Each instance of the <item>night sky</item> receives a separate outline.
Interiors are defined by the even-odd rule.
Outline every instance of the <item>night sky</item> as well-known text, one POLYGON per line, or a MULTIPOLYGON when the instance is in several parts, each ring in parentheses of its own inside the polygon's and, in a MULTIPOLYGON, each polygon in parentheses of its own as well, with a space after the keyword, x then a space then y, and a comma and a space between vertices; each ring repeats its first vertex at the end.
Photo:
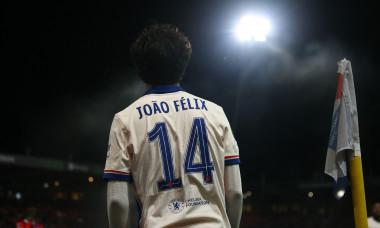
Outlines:
POLYGON ((85 163, 104 164, 111 122, 115 113, 122 110, 144 93, 145 86, 138 78, 129 55, 129 47, 134 39, 144 27, 153 22, 170 23, 177 25, 192 42, 193 54, 181 85, 188 92, 212 101, 223 107, 229 119, 240 147, 242 178, 245 183, 274 182, 311 182, 319 178, 331 179, 323 173, 336 88, 337 62, 344 58, 350 60, 353 68, 359 117, 359 125, 365 177, 380 177, 379 161, 380 155, 378 147, 380 123, 379 56, 380 47, 379 8, 373 3, 366 1, 269 0, 265 1, 191 1, 180 0, 171 2, 154 1, 150 2, 134 1, 115 4, 104 1, 85 3, 61 1, 57 2, 14 1, 1 4, 1 81, 2 119, 0 152, 61 159, 85 163), (265 43, 240 43, 235 37, 233 29, 240 17, 247 13, 258 13, 269 18, 273 27, 265 43))

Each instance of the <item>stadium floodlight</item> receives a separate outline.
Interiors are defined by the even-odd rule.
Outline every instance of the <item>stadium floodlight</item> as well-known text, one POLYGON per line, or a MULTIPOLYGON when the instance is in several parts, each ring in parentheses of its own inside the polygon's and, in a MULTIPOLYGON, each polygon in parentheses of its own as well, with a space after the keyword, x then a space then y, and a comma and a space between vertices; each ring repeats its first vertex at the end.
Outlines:
POLYGON ((240 41, 249 41, 253 39, 258 42, 262 42, 266 41, 266 37, 269 32, 271 27, 268 19, 258 16, 251 15, 247 15, 243 17, 242 17, 239 23, 236 28, 236 33, 240 41))

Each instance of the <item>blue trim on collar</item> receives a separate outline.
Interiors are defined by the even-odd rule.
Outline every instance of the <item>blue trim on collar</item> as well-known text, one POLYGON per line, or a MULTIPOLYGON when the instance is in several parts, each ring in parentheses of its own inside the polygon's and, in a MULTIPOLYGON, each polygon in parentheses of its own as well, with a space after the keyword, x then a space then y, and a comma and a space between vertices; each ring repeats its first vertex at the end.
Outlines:
POLYGON ((181 87, 173 85, 159 85, 161 86, 156 86, 146 91, 143 95, 154 94, 172 93, 175 92, 180 91, 184 91, 181 87))

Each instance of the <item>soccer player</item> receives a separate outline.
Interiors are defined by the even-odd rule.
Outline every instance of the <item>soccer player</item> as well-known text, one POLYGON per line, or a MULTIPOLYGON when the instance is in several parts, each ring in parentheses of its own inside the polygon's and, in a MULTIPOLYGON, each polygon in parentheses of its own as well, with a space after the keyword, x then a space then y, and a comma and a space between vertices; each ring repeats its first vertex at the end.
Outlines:
POLYGON ((380 228, 380 201, 375 201, 372 206, 372 217, 371 215, 368 219, 368 228, 380 228))
POLYGON ((145 82, 147 90, 142 97, 114 116, 111 128, 106 163, 103 178, 108 180, 107 203, 109 223, 111 228, 130 227, 130 204, 136 200, 139 213, 139 227, 146 227, 239 227, 242 208, 242 191, 239 164, 239 150, 228 121, 221 107, 209 101, 186 92, 179 85, 189 61, 192 50, 189 40, 174 26, 167 24, 153 24, 145 29, 137 38, 131 47, 131 56, 140 78, 145 82), (136 195, 135 200, 128 197, 131 190, 136 195))

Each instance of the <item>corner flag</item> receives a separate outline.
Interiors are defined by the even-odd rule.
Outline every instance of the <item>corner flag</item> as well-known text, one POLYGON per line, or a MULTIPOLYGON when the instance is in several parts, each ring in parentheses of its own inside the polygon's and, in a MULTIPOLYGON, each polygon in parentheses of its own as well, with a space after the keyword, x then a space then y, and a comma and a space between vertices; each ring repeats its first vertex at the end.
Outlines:
POLYGON ((355 223, 355 228, 368 228, 366 207, 364 185, 359 137, 358 120, 356 100, 353 77, 351 65, 350 61, 344 59, 338 62, 338 84, 335 102, 330 135, 325 166, 325 173, 333 177, 336 183, 334 189, 335 196, 338 200, 343 197, 345 192, 347 177, 347 161, 349 161, 352 194, 355 223))
POLYGON ((344 59, 338 62, 338 83, 331 128, 327 152, 325 167, 325 173, 333 177, 336 183, 334 189, 334 194, 338 200, 343 197, 346 188, 347 178, 347 159, 352 159, 352 156, 361 156, 360 149, 357 108, 352 69, 350 61, 344 59))

